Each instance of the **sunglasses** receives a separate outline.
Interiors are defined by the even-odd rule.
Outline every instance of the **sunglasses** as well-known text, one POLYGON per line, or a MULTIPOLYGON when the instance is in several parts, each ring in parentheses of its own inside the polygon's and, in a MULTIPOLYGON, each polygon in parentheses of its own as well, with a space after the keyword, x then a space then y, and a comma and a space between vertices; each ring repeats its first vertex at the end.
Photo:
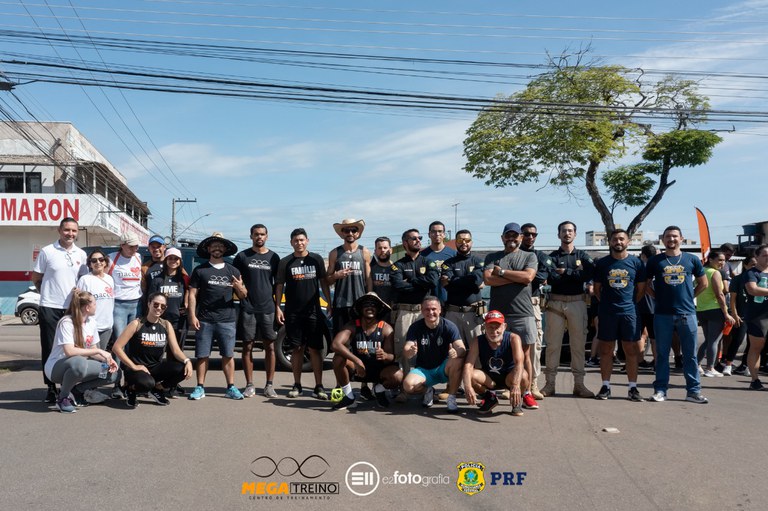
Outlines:
POLYGON ((99 258, 91 258, 90 261, 92 263, 103 263, 105 262, 105 258, 103 257, 99 258))
POLYGON ((470 238, 460 238, 456 240, 457 245, 458 244, 466 244, 471 243, 472 239, 470 238))
POLYGON ((341 231, 346 234, 354 234, 358 232, 358 228, 343 228, 341 231))
POLYGON ((523 235, 523 236, 536 238, 538 235, 538 233, 526 232, 525 232, 521 234, 523 235))
POLYGON ((152 303, 153 308, 161 310, 166 310, 168 305, 156 302, 154 302, 152 303))
POLYGON ((423 236, 413 236, 408 239, 411 241, 422 240, 423 238, 423 236))

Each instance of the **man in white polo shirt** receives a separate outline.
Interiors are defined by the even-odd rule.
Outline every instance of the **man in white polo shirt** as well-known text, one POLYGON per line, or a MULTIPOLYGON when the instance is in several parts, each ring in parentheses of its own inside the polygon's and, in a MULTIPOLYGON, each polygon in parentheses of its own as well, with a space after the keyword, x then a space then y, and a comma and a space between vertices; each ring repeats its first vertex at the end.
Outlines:
MULTIPOLYGON (((58 321, 64 316, 70 300, 72 290, 75 286, 79 277, 87 273, 86 253, 75 245, 78 233, 78 223, 74 218, 68 217, 62 220, 58 228, 59 240, 42 248, 35 262, 31 280, 40 293, 40 308, 39 315, 41 354, 42 361, 44 365, 50 354, 58 321)), ((44 381, 48 388, 44 402, 53 403, 57 400, 56 385, 44 375, 44 381)))

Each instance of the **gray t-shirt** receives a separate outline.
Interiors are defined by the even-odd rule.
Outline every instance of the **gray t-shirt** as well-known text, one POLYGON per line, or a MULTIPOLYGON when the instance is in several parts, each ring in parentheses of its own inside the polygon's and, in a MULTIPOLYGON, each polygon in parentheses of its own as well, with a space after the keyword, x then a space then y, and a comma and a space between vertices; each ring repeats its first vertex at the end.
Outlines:
MULTIPOLYGON (((500 312, 511 317, 528 317, 534 314, 531 298, 531 286, 510 282, 509 284, 491 287, 489 308, 500 312)), ((505 270, 523 271, 529 268, 536 270, 538 266, 538 261, 535 253, 519 250, 509 253, 502 251, 489 254, 484 261, 486 269, 491 265, 495 265, 505 270)))

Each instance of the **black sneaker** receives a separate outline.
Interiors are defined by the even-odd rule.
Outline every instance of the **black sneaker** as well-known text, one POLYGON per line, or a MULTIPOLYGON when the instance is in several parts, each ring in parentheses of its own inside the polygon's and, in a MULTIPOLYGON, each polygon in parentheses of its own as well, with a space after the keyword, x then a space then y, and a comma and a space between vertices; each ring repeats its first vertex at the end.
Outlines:
POLYGON ((126 406, 132 409, 136 408, 138 406, 137 401, 137 394, 135 391, 131 390, 126 390, 125 394, 126 396, 126 406))
POLYGON ((674 356, 674 369, 677 370, 682 370, 683 368, 682 356, 674 356))
POLYGON ((600 367, 600 362, 598 358, 594 357, 588 359, 586 363, 585 362, 586 367, 600 367))
POLYGON ((623 362, 616 356, 614 356, 613 359, 613 364, 614 366, 618 366, 622 365, 623 362))
POLYGON ((377 402, 378 405, 384 408, 389 408, 390 404, 390 402, 386 395, 386 392, 376 392, 375 394, 375 398, 377 402))
POLYGON ((637 387, 633 387, 629 389, 628 394, 628 400, 635 402, 643 402, 644 398, 641 396, 637 387))
POLYGON ((361 387, 360 392, 360 397, 366 401, 370 401, 376 399, 370 387, 366 385, 365 385, 361 387))
POLYGON ((656 367, 655 366, 654 361, 647 361, 643 360, 639 362, 638 367, 639 369, 652 370, 656 367))
POLYGON ((57 403, 59 395, 59 393, 55 385, 49 385, 47 391, 44 401, 46 403, 57 403))
POLYGON ((184 396, 185 394, 185 389, 179 385, 177 385, 173 390, 174 396, 178 395, 179 396, 184 396))
POLYGON ((350 409, 356 408, 356 402, 354 398, 351 398, 346 395, 344 395, 341 400, 332 407, 333 410, 337 410, 350 409))
POLYGON ((747 366, 743 364, 733 369, 732 372, 735 375, 744 376, 748 370, 747 366))
POLYGON ((760 391, 764 390, 764 386, 763 385, 759 379, 758 379, 751 381, 749 388, 751 390, 755 390, 760 391))
POLYGON ((605 385, 603 385, 600 390, 595 397, 596 399, 603 400, 607 400, 611 395, 611 391, 609 387, 605 385))
POLYGON ((166 396, 164 392, 155 388, 155 389, 150 390, 149 394, 149 398, 159 405, 166 406, 170 404, 170 403, 166 396))
POLYGON ((623 364, 619 370, 619 372, 623 374, 626 373, 627 368, 625 363, 624 366, 623 364))
POLYGON ((495 393, 490 391, 486 391, 483 396, 483 399, 478 409, 478 413, 484 414, 489 413, 498 405, 498 399, 495 393))

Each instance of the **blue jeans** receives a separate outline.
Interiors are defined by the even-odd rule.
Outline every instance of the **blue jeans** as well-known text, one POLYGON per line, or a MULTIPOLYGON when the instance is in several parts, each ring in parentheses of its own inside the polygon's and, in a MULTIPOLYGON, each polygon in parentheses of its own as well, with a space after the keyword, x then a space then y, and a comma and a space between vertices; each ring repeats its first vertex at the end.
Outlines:
POLYGON ((654 314, 654 327, 656 338, 657 355, 656 360, 656 378, 654 382, 654 391, 666 394, 669 382, 669 355, 672 341, 673 333, 677 332, 679 338, 682 353, 683 369, 686 382, 686 389, 689 394, 699 394, 701 389, 696 352, 698 329, 696 315, 693 313, 678 315, 654 314))
POLYGON ((133 300, 115 300, 114 304, 113 315, 114 324, 113 325, 113 339, 116 340, 131 321, 137 318, 137 314, 139 299, 133 300))

